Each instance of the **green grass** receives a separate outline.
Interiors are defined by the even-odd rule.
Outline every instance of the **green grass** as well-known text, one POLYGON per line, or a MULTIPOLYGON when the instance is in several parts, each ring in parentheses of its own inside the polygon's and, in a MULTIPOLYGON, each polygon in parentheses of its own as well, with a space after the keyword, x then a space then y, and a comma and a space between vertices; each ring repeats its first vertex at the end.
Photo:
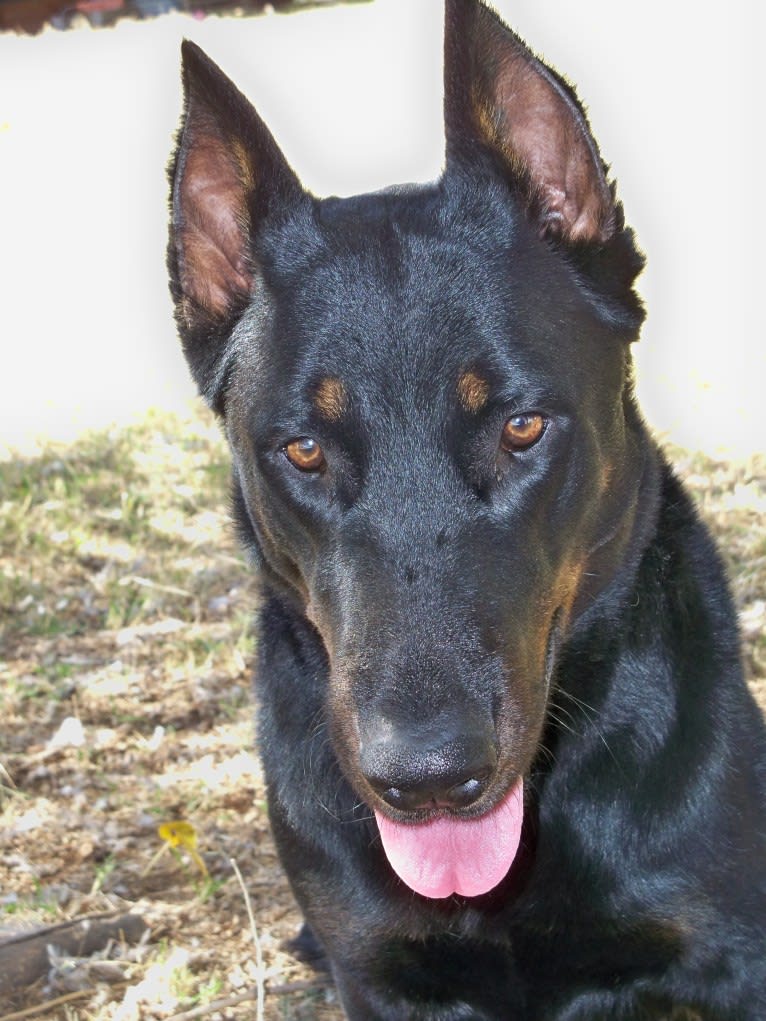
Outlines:
POLYGON ((33 457, 0 464, 0 642, 6 650, 25 638, 51 638, 81 634, 87 631, 141 626, 175 615, 185 620, 205 615, 199 599, 210 600, 232 580, 231 550, 221 546, 221 533, 226 533, 228 460, 223 442, 211 421, 186 421, 154 414, 130 429, 89 434, 72 447, 52 447, 33 457))

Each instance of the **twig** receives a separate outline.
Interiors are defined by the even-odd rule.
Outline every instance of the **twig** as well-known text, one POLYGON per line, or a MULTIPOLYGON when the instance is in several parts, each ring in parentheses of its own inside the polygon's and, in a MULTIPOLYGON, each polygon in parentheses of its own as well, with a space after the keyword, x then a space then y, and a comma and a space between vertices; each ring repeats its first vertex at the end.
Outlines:
MULTIPOLYGON (((259 987, 255 986, 242 993, 230 997, 219 999, 177 1014, 172 1015, 166 1021, 191 1021, 196 1018, 202 1017, 210 1013, 228 1008, 253 999, 257 999, 260 992, 259 987)), ((6 1021, 1 1017, 0 1021, 6 1021)))
POLYGON ((126 575, 121 577, 118 583, 121 588, 131 584, 136 586, 148 588, 168 594, 189 598, 194 598, 194 593, 178 587, 157 583, 150 579, 136 575, 126 575))
POLYGON ((140 878, 145 878, 163 854, 170 850, 169 844, 163 842, 148 863, 140 873, 140 878))
MULTIPOLYGON (((181 1013, 172 1015, 167 1021, 192 1021, 213 1012, 231 1007, 253 999, 258 999, 262 990, 256 985, 245 992, 217 1000, 181 1013)), ((87 989, 69 993, 52 1000, 12 1013, 0 1016, 0 1021, 21 1021, 62 1005, 80 999, 85 999, 95 994, 96 989, 87 989)), ((312 980, 302 980, 270 986, 268 991, 273 995, 284 995, 324 988, 331 984, 329 977, 318 976, 312 980)), ((129 987, 129 981, 110 985, 110 989, 119 989, 129 987)))
MULTIPOLYGON (((219 999, 178 1014, 173 1015, 166 1021, 192 1021, 197 1018, 258 998, 259 994, 259 988, 257 984, 244 992, 228 997, 219 999)), ((287 995, 292 993, 305 992, 325 988, 332 983, 329 977, 318 976, 315 980, 302 980, 275 985, 269 984, 268 990, 271 995, 287 995)))
POLYGON ((230 862, 238 880, 246 905, 256 956, 256 986, 257 992, 256 1015, 256 1021, 264 1021, 265 979, 261 944, 258 934, 251 903, 250 897, 235 859, 230 858, 230 862))
POLYGON ((306 980, 298 980, 291 982, 274 985, 269 984, 268 990, 271 995, 287 995, 300 992, 306 992, 323 989, 332 985, 332 980, 329 975, 325 976, 318 975, 315 978, 306 980))
MULTIPOLYGON (((52 1000, 11 1013, 0 1016, 0 1021, 22 1021, 22 1019, 28 1018, 73 1001, 88 998, 94 995, 98 991, 92 988, 72 992, 62 995, 52 1000)), ((122 982, 109 985, 109 989, 115 990, 129 986, 130 982, 122 982)))
POLYGON ((2 762, 0 762, 0 774, 6 778, 7 784, 1 785, 14 793, 20 793, 10 773, 2 762))

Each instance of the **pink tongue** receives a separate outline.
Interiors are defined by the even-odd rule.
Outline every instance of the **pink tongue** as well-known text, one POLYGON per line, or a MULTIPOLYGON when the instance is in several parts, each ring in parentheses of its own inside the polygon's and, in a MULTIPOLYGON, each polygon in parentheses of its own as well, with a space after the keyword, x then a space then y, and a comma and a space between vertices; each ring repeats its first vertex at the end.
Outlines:
POLYGON ((379 812, 375 813, 384 849, 394 871, 415 892, 430 898, 444 898, 456 893, 466 896, 476 896, 490 890, 498 884, 506 874, 516 854, 520 838, 523 816, 523 781, 519 780, 504 801, 489 813, 476 819, 460 819, 448 816, 441 816, 425 823, 407 825, 393 822, 379 812))

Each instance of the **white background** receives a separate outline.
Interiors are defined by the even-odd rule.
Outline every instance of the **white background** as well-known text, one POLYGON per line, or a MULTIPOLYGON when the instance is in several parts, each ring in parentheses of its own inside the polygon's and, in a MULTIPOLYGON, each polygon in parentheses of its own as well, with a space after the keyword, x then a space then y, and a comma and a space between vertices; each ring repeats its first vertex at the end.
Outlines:
MULTIPOLYGON (((25 446, 36 433, 68 438, 82 427, 129 419, 149 406, 179 407, 192 393, 172 328, 165 276, 166 189, 164 170, 179 109, 179 42, 185 35, 199 42, 253 100, 307 186, 320 194, 347 193, 437 176, 441 163, 441 5, 438 0, 378 0, 367 4, 248 19, 194 19, 176 14, 99 31, 46 32, 35 38, 0 35, 0 445, 25 446)), ((684 445, 743 455, 764 448, 766 365, 764 317, 764 90, 758 68, 766 20, 760 0, 645 0, 640 5, 594 0, 499 0, 500 12, 531 46, 579 87, 605 159, 612 165, 629 218, 650 261, 640 284, 651 312, 637 351, 642 399, 651 423, 684 445)))

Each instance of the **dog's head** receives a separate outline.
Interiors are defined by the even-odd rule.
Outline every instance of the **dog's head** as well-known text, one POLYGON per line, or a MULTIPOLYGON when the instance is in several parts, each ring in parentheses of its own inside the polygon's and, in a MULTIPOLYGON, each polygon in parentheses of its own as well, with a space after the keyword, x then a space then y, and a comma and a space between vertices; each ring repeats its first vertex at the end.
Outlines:
POLYGON ((558 651, 606 587, 613 585, 635 529, 644 438, 632 398, 628 342, 636 337, 643 311, 631 287, 641 263, 580 105, 571 90, 478 0, 447 0, 445 63, 446 170, 436 185, 346 199, 317 200, 304 191, 261 119, 220 70, 195 45, 184 45, 185 113, 172 175, 171 284, 184 349, 200 390, 223 420, 233 454, 237 507, 268 584, 298 604, 322 637, 331 667, 325 706, 338 759, 355 790, 375 809, 391 860, 412 886, 434 896, 487 889, 509 864, 465 863, 489 826, 509 848, 519 838, 521 781, 537 753, 558 651), (430 866, 452 854, 452 879, 434 878, 430 866))

